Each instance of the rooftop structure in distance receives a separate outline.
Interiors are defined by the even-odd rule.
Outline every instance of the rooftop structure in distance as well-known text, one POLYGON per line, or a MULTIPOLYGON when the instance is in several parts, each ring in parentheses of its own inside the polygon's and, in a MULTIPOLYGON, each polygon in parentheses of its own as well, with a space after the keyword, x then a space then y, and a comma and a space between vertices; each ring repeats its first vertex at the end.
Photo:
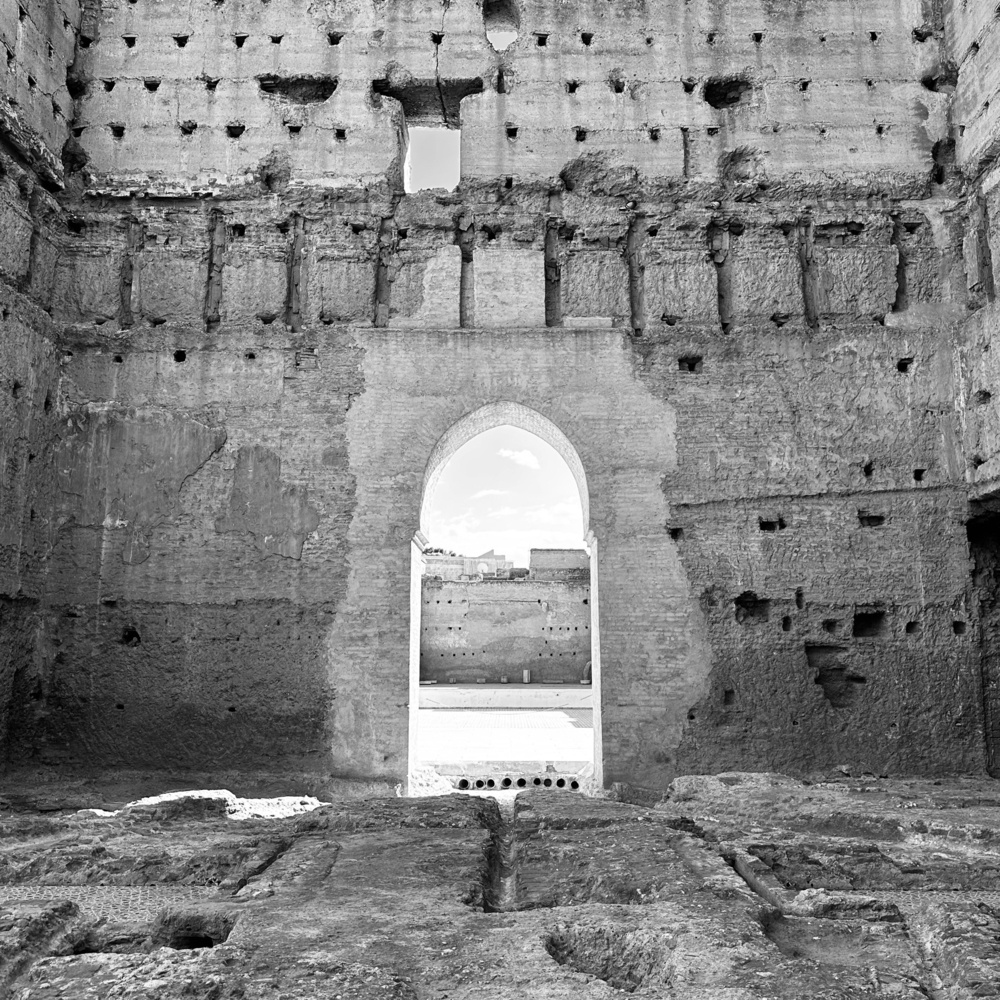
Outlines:
POLYGON ((514 563, 491 550, 479 556, 472 557, 459 555, 437 549, 425 549, 423 553, 424 565, 424 576, 446 580, 468 580, 487 577, 509 579, 514 568, 514 563))
POLYGON ((392 0, 254 2, 22 0, 0 4, 0 753, 11 767, 243 771, 362 778, 391 788, 407 780, 423 499, 451 454, 479 432, 509 423, 541 436, 565 458, 579 486, 589 549, 601 780, 662 789, 678 774, 742 769, 916 775, 1000 772, 1000 353, 992 343, 1000 320, 1000 20, 992 2, 700 0, 392 0), (403 190, 410 128, 460 130, 461 182, 455 190, 403 190))

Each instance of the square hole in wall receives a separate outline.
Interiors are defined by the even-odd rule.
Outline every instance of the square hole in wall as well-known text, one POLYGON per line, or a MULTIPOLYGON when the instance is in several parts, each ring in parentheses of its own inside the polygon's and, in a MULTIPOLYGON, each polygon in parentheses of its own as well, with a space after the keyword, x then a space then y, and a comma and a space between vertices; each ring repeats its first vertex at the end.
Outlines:
POLYGON ((408 193, 429 189, 455 190, 460 180, 461 152, 461 130, 442 127, 412 127, 408 129, 409 139, 404 166, 404 190, 408 193))
POLYGON ((745 591, 734 599, 735 618, 738 623, 743 624, 749 622, 769 620, 771 604, 770 599, 761 597, 750 591, 745 591))
POLYGON ((874 637, 884 634, 886 623, 886 612, 879 610, 872 610, 868 611, 856 611, 854 615, 852 633, 854 637, 874 637))

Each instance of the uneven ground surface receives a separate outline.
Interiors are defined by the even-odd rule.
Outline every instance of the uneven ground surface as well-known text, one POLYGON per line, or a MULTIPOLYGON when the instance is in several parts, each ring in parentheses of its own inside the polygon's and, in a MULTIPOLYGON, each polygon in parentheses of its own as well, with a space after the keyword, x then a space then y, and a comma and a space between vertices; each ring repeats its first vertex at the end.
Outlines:
MULTIPOLYGON (((682 1000, 790 998, 929 998, 1000 997, 1000 786, 988 780, 900 780, 843 778, 810 784, 773 773, 677 778, 666 797, 637 804, 555 791, 529 791, 511 797, 342 798, 322 806, 304 797, 277 804, 215 792, 126 806, 92 787, 14 794, 0 801, 0 987, 17 1000, 67 998, 352 998, 607 997, 623 992, 682 1000)), ((619 787, 618 798, 642 798, 619 787)))

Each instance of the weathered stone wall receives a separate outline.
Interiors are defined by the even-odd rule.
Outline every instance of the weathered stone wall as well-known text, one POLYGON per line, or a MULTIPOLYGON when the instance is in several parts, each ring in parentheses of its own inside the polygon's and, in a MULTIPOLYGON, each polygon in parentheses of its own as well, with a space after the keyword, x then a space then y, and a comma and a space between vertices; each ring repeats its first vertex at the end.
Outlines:
MULTIPOLYGON (((1000 440, 992 391, 997 199, 986 138, 949 134, 950 87, 959 109, 985 87, 996 25, 955 4, 944 27, 937 3, 709 2, 520 4, 520 40, 500 57, 487 46, 477 4, 210 5, 203 9, 106 1, 83 26, 72 77, 79 148, 69 146, 65 224, 46 194, 8 172, 2 209, 13 222, 7 284, 52 311, 62 356, 40 486, 46 503, 32 626, 4 605, 4 631, 33 664, 13 694, 14 754, 100 765, 298 768, 398 781, 406 772, 410 559, 426 465, 438 440, 461 417, 492 401, 516 401, 554 422, 576 447, 587 481, 598 561, 605 777, 660 787, 679 771, 746 768, 977 772, 984 758, 981 637, 989 571, 970 578, 967 499, 989 500, 1000 440), (457 193, 400 194, 402 105, 410 123, 452 116, 461 93, 465 183, 457 193)), ((48 315, 18 298, 25 321, 4 344, 38 382, 52 358, 48 315)), ((32 484, 17 485, 2 530, 19 539, 32 484)))
POLYGON ((978 175, 985 168, 995 165, 1000 148, 1000 112, 995 99, 1000 83, 1000 27, 995 8, 987 3, 966 3, 957 0, 946 5, 947 19, 948 62, 941 80, 943 85, 955 88, 955 98, 951 113, 955 133, 954 138, 958 160, 969 175, 978 175))
POLYGON ((502 677, 521 683, 523 669, 531 670, 531 683, 576 683, 587 677, 587 667, 591 660, 590 585, 582 582, 443 581, 424 578, 422 587, 420 679, 448 683, 500 682, 502 677))
POLYGON ((6 281, 0 282, 0 717, 0 754, 6 749, 8 710, 15 685, 33 693, 33 709, 41 710, 42 691, 36 690, 38 611, 44 592, 44 575, 53 527, 51 501, 53 442, 58 417, 54 407, 57 361, 51 341, 48 317, 24 295, 19 295, 6 281))
POLYGON ((0 11, 0 130, 4 139, 47 186, 57 187, 63 175, 62 159, 69 121, 73 116, 73 96, 68 81, 68 73, 74 61, 83 14, 80 0, 9 0, 0 11))
POLYGON ((992 347, 1000 316, 997 297, 1000 268, 1000 123, 996 92, 1000 84, 1000 20, 989 4, 949 4, 947 20, 948 60, 948 86, 954 89, 952 123, 956 166, 963 178, 964 226, 962 249, 969 314, 962 327, 960 362, 961 381, 958 397, 962 418, 965 469, 971 503, 968 532, 972 561, 970 600, 978 619, 976 636, 980 653, 990 773, 1000 774, 1000 675, 997 665, 1000 654, 1000 578, 997 573, 996 502, 1000 489, 1000 364, 992 347))
POLYGON ((45 712, 46 691, 39 681, 44 672, 37 641, 41 631, 40 610, 45 591, 45 573, 55 526, 53 515, 54 442, 59 424, 58 385, 59 353, 53 344, 54 326, 38 299, 44 300, 53 269, 53 246, 46 216, 51 208, 48 197, 35 188, 36 178, 0 152, 0 163, 6 172, 0 179, 0 214, 10 220, 7 241, 0 241, 0 755, 7 750, 8 710, 15 693, 22 711, 45 712), (32 193, 24 197, 22 186, 32 193))
POLYGON ((401 97, 410 121, 445 123, 438 83, 451 109, 476 80, 484 89, 461 102, 464 178, 554 178, 575 162, 597 162, 652 178, 716 181, 721 173, 751 170, 787 184, 831 182, 863 193, 886 170, 899 190, 922 188, 936 139, 944 138, 946 95, 930 91, 919 82, 938 65, 938 29, 929 0, 831 4, 802 0, 790 7, 767 0, 654 0, 641 4, 588 0, 570 5, 531 0, 520 3, 520 37, 501 55, 487 43, 480 3, 458 0, 441 9, 418 0, 271 5, 237 2, 196 7, 104 1, 94 39, 79 63, 88 88, 81 105, 82 141, 101 186, 170 191, 180 184, 215 188, 253 183, 274 172, 330 187, 379 184, 401 171, 401 97), (386 80, 385 99, 371 90, 374 80, 386 80))
POLYGON ((54 196, 62 180, 61 155, 73 106, 66 85, 67 69, 73 61, 80 11, 77 3, 22 0, 0 8, 0 340, 0 756, 17 740, 10 730, 26 731, 50 712, 47 660, 42 637, 46 568, 56 527, 53 514, 54 444, 61 418, 57 375, 61 354, 54 345, 56 330, 51 318, 54 277, 65 224, 54 196))

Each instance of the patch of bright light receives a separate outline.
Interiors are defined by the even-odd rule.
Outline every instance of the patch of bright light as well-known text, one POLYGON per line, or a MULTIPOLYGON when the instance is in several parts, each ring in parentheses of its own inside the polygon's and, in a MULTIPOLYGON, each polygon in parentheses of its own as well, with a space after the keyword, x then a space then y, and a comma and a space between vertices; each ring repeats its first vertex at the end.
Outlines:
POLYGON ((238 820, 254 818, 285 818, 311 811, 325 804, 314 797, 305 795, 264 798, 242 798, 225 789, 210 790, 197 789, 168 792, 143 798, 128 803, 123 810, 112 812, 101 810, 88 810, 92 815, 115 816, 135 806, 154 806, 164 803, 188 799, 197 800, 214 800, 224 803, 226 818, 238 820))
POLYGON ((580 492, 572 473, 562 456, 544 440, 523 429, 505 425, 484 431, 457 449, 448 461, 432 492, 425 496, 427 536, 431 544, 472 558, 491 549, 513 561, 516 567, 528 567, 530 548, 584 548, 584 526, 580 492))
POLYGON ((504 29, 491 29, 486 32, 487 38, 494 50, 498 52, 502 52, 512 44, 518 37, 518 32, 514 30, 504 29))
POLYGON ((443 189, 453 191, 460 182, 461 130, 441 127, 409 127, 409 143, 404 164, 404 189, 408 194, 425 189, 443 189))

